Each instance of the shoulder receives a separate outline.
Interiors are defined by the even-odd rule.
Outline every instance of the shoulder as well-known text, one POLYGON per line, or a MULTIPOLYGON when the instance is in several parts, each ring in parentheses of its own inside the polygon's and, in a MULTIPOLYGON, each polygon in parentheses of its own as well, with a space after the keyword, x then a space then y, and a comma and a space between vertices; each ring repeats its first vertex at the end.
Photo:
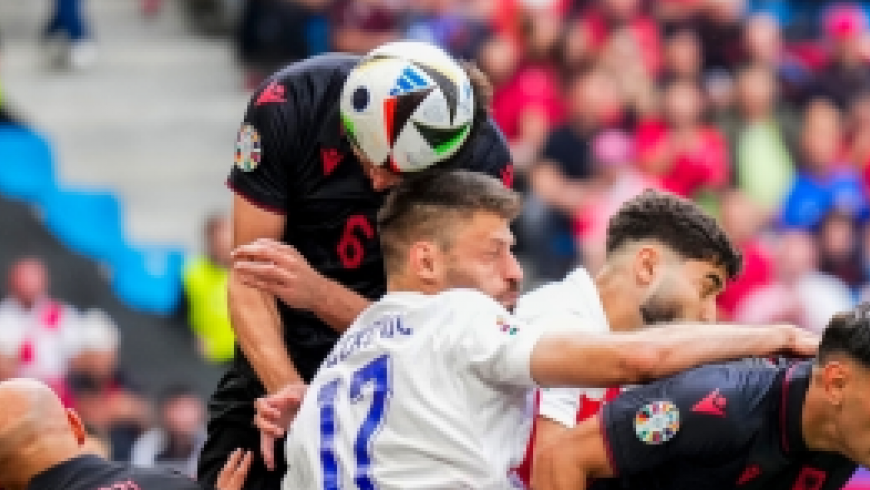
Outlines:
POLYGON ((491 297, 477 290, 460 288, 461 289, 453 289, 441 292, 434 297, 431 306, 435 308, 442 308, 465 313, 494 311, 508 313, 506 309, 491 297))
MULTIPOLYGON (((527 293, 520 298, 517 305, 517 316, 525 321, 531 321, 556 314, 566 314, 583 315, 584 311, 589 309, 590 304, 599 302, 597 291, 591 278, 584 268, 577 268, 562 280, 549 283, 539 287, 527 293)), ((601 326, 595 326, 594 330, 601 326)))

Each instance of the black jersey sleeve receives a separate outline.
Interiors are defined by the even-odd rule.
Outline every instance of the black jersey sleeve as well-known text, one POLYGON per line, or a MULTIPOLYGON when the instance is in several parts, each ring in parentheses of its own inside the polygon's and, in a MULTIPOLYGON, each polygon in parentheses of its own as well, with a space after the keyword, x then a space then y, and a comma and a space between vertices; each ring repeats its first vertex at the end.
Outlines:
POLYGON ((293 155, 298 153, 296 146, 300 138, 297 131, 306 124, 299 117, 299 104, 292 86, 275 76, 255 92, 250 102, 236 140, 233 166, 228 181, 230 188, 254 204, 270 211, 283 214, 287 210, 290 191, 289 165, 293 155))
POLYGON ((453 163, 437 167, 444 168, 468 170, 487 174, 500 180, 508 187, 513 187, 513 179, 514 173, 511 153, 506 139, 491 116, 487 115, 485 120, 477 126, 461 149, 453 159, 453 163))
POLYGON ((746 408, 755 406, 759 401, 758 390, 746 386, 750 377, 724 365, 701 368, 670 378, 629 390, 613 401, 605 405, 601 413, 602 432, 610 461, 616 476, 628 478, 654 469, 659 470, 671 462, 692 461, 702 465, 736 456, 756 431, 759 424, 755 411, 746 408))

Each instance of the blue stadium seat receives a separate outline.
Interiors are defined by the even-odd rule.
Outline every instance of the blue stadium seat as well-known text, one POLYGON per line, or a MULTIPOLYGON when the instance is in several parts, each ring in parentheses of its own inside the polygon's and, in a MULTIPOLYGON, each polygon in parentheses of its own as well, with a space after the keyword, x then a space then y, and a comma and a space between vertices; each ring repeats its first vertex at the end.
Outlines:
POLYGON ((111 263, 128 249, 123 230, 120 205, 115 195, 106 191, 60 190, 48 196, 43 205, 44 222, 49 231, 74 251, 86 256, 111 263))
POLYGON ((26 128, 11 127, 0 127, 0 192, 9 197, 38 203, 42 202, 56 190, 56 186, 51 149, 47 142, 39 135, 26 128))
POLYGON ((182 272, 184 257, 182 250, 169 247, 152 246, 129 249, 112 264, 112 287, 117 296, 128 305, 145 312, 162 315, 170 315, 177 306, 182 293, 182 272))

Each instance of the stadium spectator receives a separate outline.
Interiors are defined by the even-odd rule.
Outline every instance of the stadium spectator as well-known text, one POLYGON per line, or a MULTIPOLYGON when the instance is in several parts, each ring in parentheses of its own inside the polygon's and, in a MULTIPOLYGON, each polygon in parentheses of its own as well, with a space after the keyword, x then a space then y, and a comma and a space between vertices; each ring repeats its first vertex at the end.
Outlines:
POLYGON ((796 54, 788 52, 784 46, 780 25, 774 17, 766 13, 758 13, 748 18, 744 23, 742 38, 742 60, 744 64, 766 67, 775 75, 775 81, 778 85, 778 92, 784 100, 791 102, 798 102, 805 98, 808 86, 812 80, 812 74, 809 68, 796 54))
POLYGON ((705 125, 702 120, 703 102, 702 94, 695 83, 684 81, 673 81, 664 89, 661 118, 652 118, 641 122, 637 130, 638 161, 643 170, 657 177, 664 189, 685 197, 692 197, 702 190, 717 189, 726 184, 729 173, 727 144, 722 134, 714 127, 705 125))
MULTIPOLYGON (((521 158, 533 155, 540 149, 549 131, 564 120, 565 110, 561 87, 560 72, 556 64, 557 44, 559 39, 560 23, 553 13, 541 9, 528 17, 528 24, 524 33, 525 49, 512 75, 503 83, 495 88, 492 103, 493 116, 511 144, 512 152, 521 158)), ((520 160, 519 165, 528 162, 520 160)))
POLYGON ((746 0, 700 0, 698 8, 697 31, 700 37, 704 55, 704 71, 719 69, 734 70, 740 60, 742 23, 746 0))
POLYGON ((183 276, 188 322, 197 339, 200 350, 206 359, 212 362, 221 363, 229 361, 233 358, 234 348, 234 335, 231 327, 227 299, 228 270, 231 259, 232 239, 231 222, 225 214, 214 214, 206 220, 204 231, 206 254, 194 257, 185 267, 183 276))
POLYGON ((730 153, 732 157, 732 174, 734 182, 750 198, 760 206, 760 210, 770 215, 774 214, 790 189, 795 175, 795 166, 792 155, 798 132, 793 116, 787 108, 776 103, 776 77, 767 66, 751 65, 741 69, 737 76, 735 110, 720 120, 720 126, 730 145, 730 153))
POLYGON ((857 292, 860 287, 866 280, 863 269, 854 265, 860 262, 860 252, 857 227, 855 222, 849 214, 841 212, 835 209, 826 215, 820 225, 817 239, 819 254, 819 268, 820 272, 836 277, 845 283, 852 291, 857 292))
POLYGON ((530 171, 529 179, 533 192, 526 201, 522 217, 523 237, 529 248, 537 252, 531 257, 538 279, 555 280, 562 278, 576 263, 578 254, 571 227, 571 221, 584 200, 588 198, 587 187, 594 172, 591 148, 591 140, 601 129, 618 122, 622 114, 622 102, 620 96, 608 74, 601 70, 592 70, 573 78, 567 91, 569 114, 568 121, 553 131, 545 143, 539 160, 530 171))
POLYGON ((332 46, 337 51, 350 53, 363 54, 382 44, 400 39, 401 23, 405 7, 403 3, 389 0, 338 0, 333 2, 330 11, 332 46))
POLYGON ((856 220, 863 221, 868 215, 868 203, 858 173, 841 161, 841 153, 844 140, 839 110, 826 99, 815 99, 806 110, 800 137, 801 161, 801 168, 783 205, 781 218, 783 226, 807 229, 814 229, 831 210, 835 209, 849 214, 856 220))
POLYGON ((97 61, 97 53, 90 24, 84 11, 84 0, 55 0, 53 13, 46 26, 43 34, 46 42, 49 43, 50 55, 53 63, 79 69, 91 67, 97 61))
POLYGON ((637 117, 648 116, 654 112, 656 99, 655 83, 655 74, 646 69, 643 62, 643 54, 642 47, 637 39, 630 29, 622 28, 614 31, 609 37, 600 54, 597 66, 606 71, 613 80, 625 99, 628 112, 637 117))
POLYGON ((35 377, 57 387, 61 383, 68 370, 70 360, 75 353, 79 326, 76 312, 69 306, 49 296, 49 277, 44 265, 38 258, 29 257, 18 260, 12 264, 8 277, 8 296, 0 302, 0 329, 5 332, 4 336, 12 342, 18 358, 18 376, 35 377))
POLYGON ((410 3, 410 10, 404 31, 404 37, 409 40, 423 41, 439 45, 458 59, 474 59, 479 47, 492 32, 492 28, 487 24, 486 19, 481 18, 468 11, 469 7, 453 1, 435 0, 418 0, 410 3))
POLYGON ((594 275, 603 264, 605 259, 605 241, 608 223, 610 219, 626 201, 640 194, 645 190, 658 187, 657 182, 639 172, 634 164, 633 141, 628 133, 617 130, 608 130, 596 136, 591 145, 594 164, 594 173, 585 191, 588 195, 576 212, 575 229, 583 253, 585 268, 594 275))
POLYGON ((759 234, 764 225, 764 213, 760 211, 757 204, 739 189, 732 189, 723 193, 720 205, 720 218, 722 226, 729 237, 742 253, 744 263, 741 273, 729 283, 723 292, 718 296, 717 301, 722 319, 729 320, 734 318, 737 309, 747 296, 758 288, 769 285, 773 280, 773 260, 759 234))
POLYGON ((810 92, 815 96, 824 96, 834 101, 841 110, 845 110, 850 102, 870 85, 870 68, 866 46, 868 34, 868 24, 865 14, 860 6, 855 4, 843 3, 831 7, 826 13, 823 19, 825 38, 830 48, 830 60, 817 72, 810 92))
POLYGON ((88 429, 106 441, 113 461, 129 461, 130 450, 134 441, 148 425, 149 419, 146 400, 141 396, 141 391, 125 372, 118 367, 118 351, 120 339, 117 327, 109 316, 99 310, 89 310, 82 315, 77 343, 77 354, 73 358, 62 394, 67 398, 68 404, 77 410, 88 429))
MULTIPOLYGON (((655 77, 661 68, 662 60, 662 49, 659 29, 654 20, 645 14, 639 0, 595 0, 576 20, 586 41, 584 52, 578 56, 590 64, 598 58, 615 31, 625 29, 625 37, 633 40, 639 53, 640 65, 649 77, 655 77)), ((633 67, 623 66, 628 69, 633 67)))
POLYGON ((784 233, 779 238, 775 253, 775 279, 773 283, 756 289, 738 304, 735 316, 736 321, 751 323, 778 322, 787 322, 798 325, 815 332, 821 332, 833 314, 852 308, 853 298, 847 285, 837 278, 818 271, 818 255, 812 236, 802 231, 792 230, 784 233))
POLYGON ((205 440, 205 406, 198 394, 190 387, 179 385, 168 388, 160 398, 157 411, 158 425, 144 433, 134 444, 131 453, 131 463, 136 466, 146 468, 162 468, 175 471, 193 478, 196 478, 198 457, 205 440))
POLYGON ((664 67, 660 78, 665 81, 676 79, 696 82, 700 82, 703 60, 699 37, 695 30, 687 27, 677 29, 665 36, 664 47, 664 67))
POLYGON ((846 129, 845 158, 861 173, 865 194, 870 190, 870 86, 867 91, 863 92, 851 101, 846 129))

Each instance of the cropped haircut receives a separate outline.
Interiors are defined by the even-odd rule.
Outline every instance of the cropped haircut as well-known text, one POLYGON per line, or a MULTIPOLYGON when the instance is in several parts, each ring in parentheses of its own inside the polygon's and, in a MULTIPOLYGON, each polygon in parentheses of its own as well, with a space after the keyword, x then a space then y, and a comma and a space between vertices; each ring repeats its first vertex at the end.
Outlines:
POLYGON ((416 241, 436 240, 445 245, 449 244, 451 225, 468 219, 477 212, 489 212, 510 221, 520 212, 521 202, 518 194, 504 186, 501 181, 484 174, 459 170, 452 171, 427 172, 407 178, 389 194, 378 215, 378 226, 385 267, 388 274, 402 270, 409 246, 416 241))
POLYGON ((826 362, 834 355, 845 355, 865 367, 870 368, 870 303, 863 303, 850 311, 841 313, 833 316, 823 334, 818 353, 818 362, 822 364, 826 362))
POLYGON ((608 224, 606 246, 608 257, 626 245, 644 240, 656 240, 675 252, 683 258, 707 261, 725 268, 728 278, 733 279, 738 275, 742 266, 742 256, 716 221, 698 206, 689 200, 668 193, 652 190, 646 191, 625 203, 611 219, 608 224))

